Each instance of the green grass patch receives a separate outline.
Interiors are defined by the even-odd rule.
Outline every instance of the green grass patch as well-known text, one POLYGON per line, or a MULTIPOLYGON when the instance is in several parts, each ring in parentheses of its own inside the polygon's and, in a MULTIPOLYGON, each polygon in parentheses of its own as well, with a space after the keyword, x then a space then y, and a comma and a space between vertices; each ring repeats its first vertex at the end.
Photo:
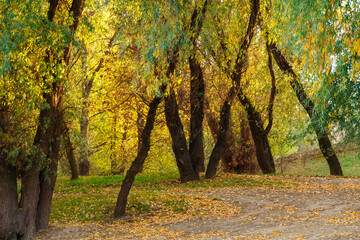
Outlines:
MULTIPOLYGON (((239 187, 282 187, 286 184, 277 177, 272 178, 260 176, 255 176, 224 174, 215 179, 210 180, 206 179, 196 182, 192 182, 184 184, 180 184, 177 173, 166 174, 140 175, 136 178, 128 199, 127 214, 134 215, 157 215, 159 211, 163 213, 187 213, 196 199, 186 193, 197 189, 202 190, 212 188, 239 187)), ((58 179, 53 200, 51 216, 51 223, 56 224, 83 223, 100 222, 106 222, 111 219, 123 176, 91 176, 89 177, 82 177, 77 180, 73 181, 63 177, 58 179)))
MULTIPOLYGON (((211 190, 218 188, 230 188, 238 187, 245 188, 286 189, 297 188, 301 182, 298 182, 296 177, 249 175, 219 174, 217 178, 211 180, 202 178, 201 181, 191 182, 184 184, 180 184, 178 172, 169 172, 171 173, 153 174, 141 174, 136 177, 134 184, 129 196, 126 213, 134 216, 168 214, 167 216, 172 216, 172 214, 197 214, 201 211, 196 208, 201 208, 203 202, 210 200, 201 196, 201 192, 211 190), (191 192, 196 194, 186 194, 191 192)), ((59 177, 55 189, 51 214, 51 223, 56 225, 78 223, 107 222, 111 219, 116 201, 120 188, 124 176, 88 176, 72 181, 65 177, 59 177)), ((322 158, 315 158, 289 164, 286 169, 285 174, 298 175, 325 176, 329 176, 329 170, 326 161, 322 158)), ((339 155, 345 176, 360 176, 360 158, 359 151, 354 152, 349 152, 339 155)), ((222 204, 221 198, 211 198, 209 204, 222 204)))
MULTIPOLYGON (((329 176, 330 172, 329 167, 325 158, 323 157, 316 157, 318 158, 305 159, 287 164, 283 162, 283 170, 284 168, 283 174, 290 175, 316 176, 329 176)), ((338 154, 338 157, 343 170, 344 176, 349 177, 360 177, 360 153, 358 149, 354 151, 346 151, 342 153, 338 154)), ((280 165, 277 166, 278 171, 280 171, 280 165)))

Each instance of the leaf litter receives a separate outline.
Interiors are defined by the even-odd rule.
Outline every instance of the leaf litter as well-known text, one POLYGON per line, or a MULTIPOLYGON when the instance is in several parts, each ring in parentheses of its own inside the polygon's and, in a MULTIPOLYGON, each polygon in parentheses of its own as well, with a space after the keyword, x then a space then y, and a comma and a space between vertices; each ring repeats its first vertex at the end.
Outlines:
MULTIPOLYGON (((109 209, 103 213, 101 220, 97 218, 81 221, 73 220, 69 223, 65 215, 63 219, 53 220, 50 229, 38 233, 37 239, 340 239, 360 239, 360 178, 312 177, 276 176, 241 175, 228 174, 214 180, 204 180, 204 183, 172 184, 158 188, 140 187, 133 189, 127 210, 128 215, 124 218, 117 221, 111 221, 112 207, 115 201, 110 199, 107 203, 109 209)), ((104 190, 109 198, 115 198, 118 188, 111 187, 104 190)), ((87 198, 89 193, 94 198, 92 191, 82 197, 87 198)), ((101 198, 105 197, 99 193, 101 198)))

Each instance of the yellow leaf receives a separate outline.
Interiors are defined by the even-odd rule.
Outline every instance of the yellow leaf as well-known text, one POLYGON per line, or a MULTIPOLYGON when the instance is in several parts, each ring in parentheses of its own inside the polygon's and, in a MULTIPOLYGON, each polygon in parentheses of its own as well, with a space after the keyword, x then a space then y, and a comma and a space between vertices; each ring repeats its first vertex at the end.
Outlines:
POLYGON ((360 55, 360 38, 354 42, 354 47, 353 45, 354 50, 359 57, 360 55))

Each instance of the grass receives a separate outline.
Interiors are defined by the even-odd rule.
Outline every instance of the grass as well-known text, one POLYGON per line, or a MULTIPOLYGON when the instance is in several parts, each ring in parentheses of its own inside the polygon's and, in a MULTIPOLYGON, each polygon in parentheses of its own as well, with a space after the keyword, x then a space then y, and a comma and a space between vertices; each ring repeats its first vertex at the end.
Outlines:
MULTIPOLYGON (((220 200, 216 198, 209 198, 202 196, 195 197, 187 193, 213 190, 217 188, 223 188, 242 187, 246 188, 255 187, 283 188, 287 185, 279 178, 275 178, 259 176, 238 175, 230 174, 222 174, 218 178, 210 180, 204 179, 198 182, 192 182, 184 184, 180 184, 177 173, 141 175, 136 178, 128 200, 127 213, 134 216, 154 215, 165 214, 197 214, 198 210, 196 206, 211 202, 220 200)), ((111 219, 123 176, 91 176, 89 177, 82 177, 75 181, 71 181, 65 177, 60 177, 57 182, 53 199, 51 215, 51 223, 56 225, 101 222, 107 222, 111 219)))
MULTIPOLYGON (((151 174, 141 174, 136 178, 128 199, 127 214, 137 217, 167 215, 171 217, 182 215, 196 215, 203 211, 215 212, 213 214, 221 214, 221 208, 228 207, 221 199, 216 197, 208 198, 200 194, 187 194, 190 193, 198 193, 212 191, 216 194, 216 189, 223 188, 243 188, 245 192, 249 188, 282 189, 293 189, 299 187, 300 182, 288 178, 281 175, 270 176, 252 175, 221 174, 215 179, 210 180, 206 179, 196 182, 181 184, 177 172, 169 172, 171 173, 151 174), (213 211, 215 205, 219 212, 213 211)), ((111 220, 118 193, 124 176, 91 176, 87 177, 82 177, 74 181, 70 181, 67 177, 59 177, 55 189, 51 214, 51 223, 58 226, 61 225, 101 222, 105 223, 111 220)), ((329 176, 329 170, 325 160, 321 158, 309 159, 304 162, 296 162, 288 165, 284 174, 288 175, 329 176)), ((353 152, 339 155, 345 176, 360 176, 360 159, 359 152, 353 152)))
MULTIPOLYGON (((303 159, 305 160, 289 163, 288 165, 284 164, 283 167, 284 169, 283 174, 290 175, 316 176, 328 176, 330 171, 328 165, 326 161, 322 156, 317 158, 309 159, 303 159)), ((360 177, 360 154, 359 150, 354 150, 356 151, 351 151, 338 154, 338 157, 343 170, 344 176, 349 177, 360 177)), ((277 169, 280 169, 280 166, 277 166, 277 169)))

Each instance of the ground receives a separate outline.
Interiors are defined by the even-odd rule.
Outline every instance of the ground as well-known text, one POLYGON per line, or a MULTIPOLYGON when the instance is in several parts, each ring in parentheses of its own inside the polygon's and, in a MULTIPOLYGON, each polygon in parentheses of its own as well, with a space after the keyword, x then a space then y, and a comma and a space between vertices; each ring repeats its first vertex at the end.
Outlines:
MULTIPOLYGON (((113 222, 90 224, 79 224, 57 227, 53 226, 37 235, 37 239, 360 239, 360 178, 310 177, 299 177, 269 176, 264 178, 268 184, 252 187, 236 186, 216 188, 187 188, 160 189, 158 194, 176 195, 180 199, 191 198, 195 207, 188 206, 185 214, 183 211, 160 214, 156 213, 144 216, 128 216, 113 222)), ((253 181, 265 177, 250 176, 247 178, 253 181)), ((177 207, 182 208, 181 204, 177 207)))

